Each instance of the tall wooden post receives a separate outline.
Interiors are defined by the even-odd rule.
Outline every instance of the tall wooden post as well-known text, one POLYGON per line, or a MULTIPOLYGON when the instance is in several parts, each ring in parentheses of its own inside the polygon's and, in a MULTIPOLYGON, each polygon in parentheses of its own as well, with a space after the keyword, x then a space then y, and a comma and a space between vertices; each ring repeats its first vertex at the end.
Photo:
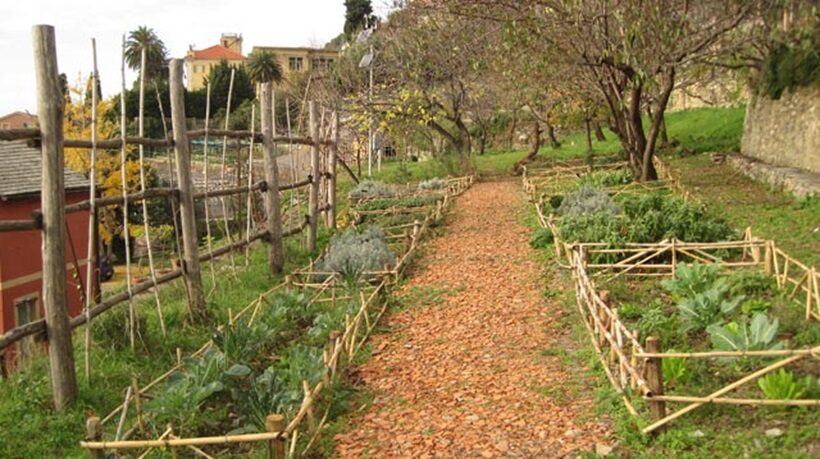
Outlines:
POLYGON ((269 267, 272 273, 280 273, 284 266, 284 259, 282 233, 282 221, 280 205, 280 194, 278 188, 278 169, 273 138, 275 134, 274 119, 272 108, 272 85, 269 81, 261 85, 260 97, 261 101, 261 130, 263 137, 265 176, 267 187, 265 195, 265 206, 267 217, 267 227, 269 243, 269 267))
MULTIPOLYGON (((86 428, 86 440, 94 442, 102 440, 102 426, 100 418, 96 416, 87 417, 86 428)), ((89 454, 92 459, 103 459, 104 455, 104 450, 100 449, 89 449, 89 454)))
POLYGON ((337 162, 339 135, 339 125, 338 112, 333 112, 331 123, 331 144, 329 147, 329 152, 328 171, 329 175, 328 186, 328 204, 329 208, 327 214, 327 226, 332 229, 336 229, 336 190, 337 162))
MULTIPOLYGON (((662 396, 664 393, 663 382, 662 359, 653 357, 647 359, 646 376, 647 384, 653 396, 662 396)), ((665 402, 661 401, 649 401, 650 412, 653 421, 657 421, 666 417, 666 409, 665 402)), ((651 336, 646 338, 646 352, 651 353, 662 353, 660 340, 657 337, 651 336)), ((661 428, 655 431, 660 432, 661 428)))
POLYGON ((64 184, 63 117, 64 112, 62 88, 58 70, 54 27, 46 25, 33 26, 33 45, 35 56, 35 68, 38 93, 38 111, 41 133, 42 157, 42 180, 41 203, 43 221, 42 240, 42 296, 45 309, 50 371, 55 408, 60 412, 77 397, 76 375, 68 313, 66 287, 66 261, 65 230, 66 226, 64 184))
POLYGON ((172 124, 176 161, 177 182, 179 187, 179 200, 183 246, 183 274, 188 294, 188 311, 192 320, 199 320, 206 316, 207 312, 201 279, 200 265, 198 251, 196 220, 193 194, 194 190, 190 173, 191 167, 190 147, 187 132, 184 99, 184 90, 182 79, 183 61, 179 59, 171 59, 169 70, 169 78, 172 124))
POLYGON ((321 179, 319 168, 319 131, 315 103, 312 101, 309 102, 309 112, 310 134, 312 142, 311 149, 311 181, 309 199, 309 218, 308 241, 308 250, 312 252, 316 250, 318 215, 319 183, 321 179))
MULTIPOLYGON (((269 445, 269 459, 285 459, 285 439, 282 435, 282 437, 272 440, 269 445)), ((283 415, 271 414, 266 417, 266 430, 269 432, 283 432, 285 429, 285 420, 283 415)))

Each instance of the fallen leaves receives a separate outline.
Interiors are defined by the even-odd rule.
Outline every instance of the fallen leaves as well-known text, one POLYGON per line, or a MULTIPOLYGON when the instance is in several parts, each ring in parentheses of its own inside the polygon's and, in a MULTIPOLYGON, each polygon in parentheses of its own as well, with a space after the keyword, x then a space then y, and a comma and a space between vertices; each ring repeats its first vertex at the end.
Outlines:
POLYGON ((540 267, 530 258, 529 230, 518 222, 514 209, 524 206, 513 182, 476 183, 456 202, 454 217, 442 236, 428 243, 421 266, 403 289, 425 286, 455 290, 441 299, 439 305, 427 304, 405 310, 386 319, 394 333, 374 337, 374 357, 359 369, 362 379, 381 401, 351 421, 352 429, 335 437, 339 457, 359 457, 366 453, 371 457, 556 457, 571 456, 606 444, 607 428, 591 419, 591 395, 582 394, 569 401, 554 400, 543 393, 559 393, 568 378, 557 359, 546 360, 538 353, 556 345, 563 331, 551 327, 555 314, 546 313, 539 289, 540 267))

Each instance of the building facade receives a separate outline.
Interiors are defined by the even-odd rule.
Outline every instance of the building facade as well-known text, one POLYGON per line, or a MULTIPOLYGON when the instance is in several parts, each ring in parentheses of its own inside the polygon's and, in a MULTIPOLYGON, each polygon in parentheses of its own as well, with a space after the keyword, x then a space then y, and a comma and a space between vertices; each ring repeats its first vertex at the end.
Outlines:
MULTIPOLYGON (((0 334, 44 317, 42 298, 42 240, 40 230, 0 232, 0 334)), ((39 149, 30 148, 23 142, 0 142, 0 220, 19 220, 30 219, 33 211, 40 208, 41 153, 39 149)), ((66 277, 68 308, 71 318, 82 313, 87 264, 93 261, 94 256, 88 257, 88 210, 66 214, 66 277)), ((5 350, 0 357, 0 372, 6 374, 13 369, 20 358, 25 359, 43 344, 34 341, 32 336, 5 350)), ((89 199, 88 179, 75 172, 66 169, 65 175, 66 205, 89 199)))
POLYGON ((0 129, 12 129, 35 128, 39 126, 37 117, 26 112, 16 111, 1 117, 0 118, 0 129))
POLYGON ((240 34, 222 33, 219 44, 200 50, 189 49, 185 59, 186 67, 187 85, 187 89, 191 91, 199 90, 205 86, 205 80, 210 73, 211 68, 223 60, 233 64, 243 63, 246 60, 242 53, 242 37, 240 34))
POLYGON ((340 51, 332 49, 318 49, 302 47, 271 47, 264 46, 252 48, 254 52, 258 50, 270 52, 275 54, 282 68, 286 80, 290 74, 306 72, 320 73, 330 68, 339 58, 340 51))

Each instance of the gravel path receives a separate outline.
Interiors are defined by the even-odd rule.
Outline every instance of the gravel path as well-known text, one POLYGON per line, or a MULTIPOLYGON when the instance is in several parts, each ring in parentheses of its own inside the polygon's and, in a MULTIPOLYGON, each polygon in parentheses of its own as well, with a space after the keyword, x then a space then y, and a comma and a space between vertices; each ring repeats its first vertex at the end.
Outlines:
POLYGON ((607 434, 605 426, 594 419, 592 395, 578 394, 566 395, 565 387, 572 376, 554 350, 562 346, 554 321, 558 311, 540 295, 542 272, 528 245, 530 230, 518 222, 521 214, 529 211, 516 182, 477 183, 456 201, 455 208, 443 235, 427 243, 419 268, 403 288, 405 292, 422 289, 446 290, 440 302, 397 312, 385 321, 391 332, 373 337, 374 357, 356 371, 375 397, 373 405, 353 417, 349 430, 335 437, 339 457, 571 457, 594 448, 607 434))

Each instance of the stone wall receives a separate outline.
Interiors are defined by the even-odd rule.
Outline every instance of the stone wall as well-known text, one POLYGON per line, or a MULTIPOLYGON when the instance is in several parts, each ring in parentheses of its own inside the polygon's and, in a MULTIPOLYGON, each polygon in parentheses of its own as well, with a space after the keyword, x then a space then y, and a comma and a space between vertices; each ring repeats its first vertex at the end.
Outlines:
POLYGON ((741 152, 746 156, 777 166, 797 168, 820 174, 820 87, 816 86, 793 91, 786 91, 778 101, 764 96, 754 96, 747 107, 741 146, 741 152))

